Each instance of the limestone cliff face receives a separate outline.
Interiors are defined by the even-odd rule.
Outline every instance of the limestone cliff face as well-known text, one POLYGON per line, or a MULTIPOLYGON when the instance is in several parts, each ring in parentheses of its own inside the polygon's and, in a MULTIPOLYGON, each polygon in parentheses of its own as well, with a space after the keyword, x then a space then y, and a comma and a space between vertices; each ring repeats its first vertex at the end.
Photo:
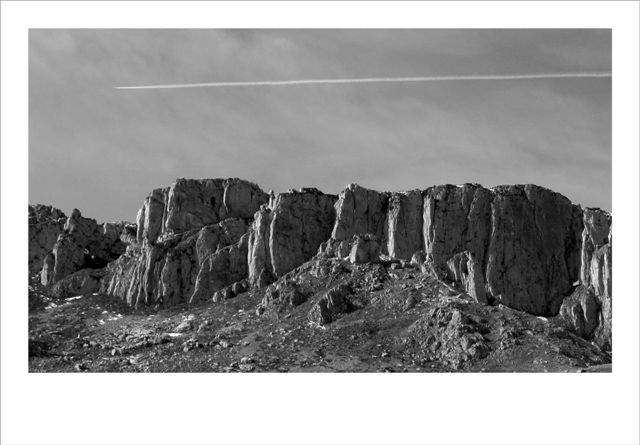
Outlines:
POLYGON ((267 195, 257 185, 235 178, 230 179, 208 179, 196 180, 178 179, 171 187, 154 190, 145 200, 137 216, 137 242, 154 242, 161 236, 165 237, 175 234, 217 223, 227 218, 252 219, 254 214, 267 199, 267 195))
POLYGON ((257 214, 249 236, 249 281, 252 286, 263 286, 283 275, 312 258, 316 253, 321 243, 330 237, 334 225, 335 215, 334 204, 338 198, 334 195, 326 195, 315 189, 302 189, 278 194, 271 199, 268 205, 261 209, 257 214))
POLYGON ((127 244, 126 252, 108 265, 99 283, 103 292, 120 297, 132 304, 171 304, 208 299, 229 298, 251 286, 265 286, 319 254, 349 259, 354 262, 377 261, 380 255, 417 264, 424 273, 433 273, 473 296, 478 302, 503 305, 537 315, 552 316, 559 314, 581 335, 608 349, 611 345, 611 215, 598 209, 583 209, 556 192, 533 185, 498 186, 490 190, 476 184, 444 185, 405 192, 382 193, 351 184, 337 197, 310 188, 268 195, 255 185, 238 179, 177 180, 171 187, 154 190, 144 201, 138 214, 136 227, 99 228, 73 212, 45 264, 42 281, 53 282, 87 264, 87 258, 107 258, 98 252, 113 244, 96 242, 95 232, 102 230, 101 238, 127 244))
POLYGON ((29 238, 28 264, 29 270, 29 276, 40 272, 43 266, 43 260, 51 251, 59 235, 63 230, 66 219, 66 215, 60 210, 50 206, 38 204, 39 205, 29 205, 29 228, 28 232, 29 238))
POLYGON ((612 317, 611 286, 612 282, 611 271, 611 215, 599 209, 587 208, 583 210, 583 229, 581 233, 579 278, 580 284, 570 296, 564 300, 560 311, 562 316, 577 334, 593 341, 604 349, 611 350, 611 329, 612 317))
POLYGON ((248 238, 246 234, 254 214, 268 200, 268 195, 252 183, 234 178, 230 179, 177 180, 171 187, 154 190, 145 200, 137 216, 137 232, 135 238, 130 237, 126 254, 109 265, 101 286, 103 292, 120 297, 133 305, 161 303, 167 305, 210 299, 213 293, 247 277, 248 271, 247 258, 248 238))

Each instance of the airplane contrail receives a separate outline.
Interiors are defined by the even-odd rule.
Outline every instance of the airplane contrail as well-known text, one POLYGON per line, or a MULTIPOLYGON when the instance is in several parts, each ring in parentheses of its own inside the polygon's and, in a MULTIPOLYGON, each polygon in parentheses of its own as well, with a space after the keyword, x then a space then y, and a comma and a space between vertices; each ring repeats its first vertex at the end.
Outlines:
POLYGON ((148 89, 170 89, 216 87, 236 87, 269 86, 313 85, 330 84, 384 83, 418 82, 470 80, 515 80, 561 78, 605 78, 613 76, 611 72, 578 72, 576 73, 548 73, 526 74, 488 75, 463 75, 441 76, 399 77, 342 78, 328 79, 279 80, 273 81, 254 81, 220 82, 195 83, 131 86, 118 86, 113 88, 121 90, 148 89))

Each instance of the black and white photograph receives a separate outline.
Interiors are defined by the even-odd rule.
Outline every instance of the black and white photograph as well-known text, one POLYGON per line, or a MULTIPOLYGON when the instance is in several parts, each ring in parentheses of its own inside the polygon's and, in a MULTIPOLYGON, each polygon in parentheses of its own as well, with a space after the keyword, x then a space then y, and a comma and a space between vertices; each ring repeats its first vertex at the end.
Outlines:
POLYGON ((32 29, 29 35, 30 144, 29 149, 29 371, 37 372, 608 372, 611 368, 611 245, 611 31, 598 29, 371 30, 32 29))
POLYGON ((638 54, 636 4, 584 2, 404 2, 157 2, 2 2, 2 427, 4 443, 635 443, 638 408, 638 54))

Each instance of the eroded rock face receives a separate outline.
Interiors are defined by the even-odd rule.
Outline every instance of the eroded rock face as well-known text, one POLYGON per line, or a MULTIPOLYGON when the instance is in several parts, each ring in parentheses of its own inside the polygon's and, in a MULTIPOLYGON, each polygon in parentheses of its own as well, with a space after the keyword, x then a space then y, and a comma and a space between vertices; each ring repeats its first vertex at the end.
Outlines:
POLYGON ((110 223, 98 224, 95 220, 83 217, 78 209, 74 209, 71 215, 67 218, 62 231, 58 236, 53 246, 50 254, 46 257, 41 274, 41 282, 45 285, 52 284, 82 269, 93 269, 102 268, 122 254, 125 249, 125 245, 119 238, 126 223, 110 223))
POLYGON ((490 190, 476 184, 434 186, 424 191, 384 194, 351 185, 342 193, 336 206, 338 213, 331 241, 324 244, 324 253, 341 254, 342 243, 351 232, 377 234, 383 252, 396 259, 410 260, 417 251, 424 251, 431 269, 448 272, 462 287, 479 301, 500 303, 513 308, 539 315, 556 315, 564 297, 571 292, 573 282, 579 279, 582 223, 582 211, 564 196, 534 185, 502 186, 490 190), (383 230, 379 229, 382 214, 383 230))
POLYGON ((392 193, 389 197, 386 219, 385 231, 386 243, 386 252, 390 257, 401 259, 410 260, 413 254, 423 248, 422 225, 423 198, 420 189, 402 193, 392 193))
MULTIPOLYGON (((169 188, 153 190, 138 213, 138 226, 103 227, 101 236, 127 245, 127 252, 109 265, 101 289, 133 303, 163 304, 227 298, 237 293, 232 289, 267 285, 316 256, 350 258, 352 263, 375 262, 380 258, 401 264, 410 263, 424 272, 455 283, 479 303, 497 303, 537 315, 556 316, 565 300, 561 316, 571 320, 576 331, 605 347, 610 347, 611 323, 611 216, 598 209, 582 209, 558 193, 533 185, 500 186, 490 190, 476 184, 446 185, 398 193, 381 193, 351 184, 338 197, 310 189, 267 195, 255 185, 235 179, 212 179, 204 180, 179 180, 169 188), (578 295, 574 292, 579 283, 588 292, 578 295)), ((44 275, 53 280, 87 265, 87 258, 102 258, 86 240, 93 239, 96 228, 73 214, 50 257, 43 257, 44 275)), ((318 309, 320 316, 328 307, 318 309)))
POLYGON ((146 241, 140 244, 132 246, 117 260, 108 265, 106 275, 102 282, 101 291, 108 294, 118 296, 132 305, 161 303, 169 305, 212 298, 214 292, 246 277, 247 238, 246 233, 248 227, 244 220, 236 218, 228 218, 218 223, 178 234, 163 236, 162 241, 156 240, 153 244, 146 241))
POLYGON ((364 188, 356 184, 350 184, 339 196, 338 200, 335 205, 336 211, 336 217, 335 224, 331 233, 333 239, 339 241, 346 239, 350 239, 353 235, 369 233, 374 235, 381 239, 383 238, 384 227, 386 219, 386 212, 388 204, 388 197, 386 194, 364 188))
POLYGON ((486 259, 487 263, 485 276, 488 291, 492 298, 504 305, 538 315, 557 315, 563 299, 572 290, 572 283, 577 277, 570 277, 566 260, 567 254, 565 247, 567 239, 572 236, 573 206, 566 197, 540 187, 528 185, 524 186, 504 186, 496 188, 492 206, 491 225, 492 229, 486 259))
POLYGON ((480 264, 468 250, 455 255, 446 263, 449 270, 451 279, 461 284, 467 293, 473 297, 478 303, 487 303, 484 278, 482 269, 480 264))
POLYGON ((257 213, 249 238, 249 282, 254 286, 263 286, 312 258, 316 253, 321 243, 330 237, 335 217, 334 204, 337 198, 333 195, 326 195, 314 189, 303 189, 299 191, 291 191, 279 194, 272 199, 268 205, 257 213))
POLYGON ((29 274, 32 275, 41 271, 45 257, 51 252, 59 234, 62 232, 66 219, 66 215, 59 209, 49 206, 39 204, 37 205, 29 205, 29 237, 28 256, 29 274))
POLYGON ((135 238, 128 232, 122 236, 129 244, 127 253, 110 265, 101 287, 103 292, 120 297, 133 305, 161 303, 167 305, 211 299, 217 294, 228 287, 232 294, 233 284, 242 282, 248 276, 248 230, 254 214, 268 199, 268 195, 254 184, 236 178, 195 180, 179 179, 170 187, 154 190, 145 200, 137 216, 137 232, 135 238))
POLYGON ((486 264, 487 247, 491 233, 491 204, 495 195, 489 190, 473 183, 460 186, 446 185, 429 188, 425 192, 423 208, 423 228, 424 250, 427 254, 438 266, 442 266, 457 253, 468 251, 482 265, 486 264))
POLYGON ((145 200, 137 216, 138 233, 137 234, 138 242, 145 240, 153 242, 162 235, 172 235, 208 225, 215 224, 227 218, 251 219, 260 206, 267 202, 268 196, 257 185, 235 178, 230 179, 178 179, 171 187, 154 190, 145 200))
POLYGON ((600 306, 600 311, 598 317, 598 324, 594 333, 594 340, 602 349, 611 350, 612 294, 612 281, 611 272, 612 268, 611 257, 611 215, 599 209, 585 208, 584 213, 582 239, 580 279, 583 285, 592 291, 600 306))

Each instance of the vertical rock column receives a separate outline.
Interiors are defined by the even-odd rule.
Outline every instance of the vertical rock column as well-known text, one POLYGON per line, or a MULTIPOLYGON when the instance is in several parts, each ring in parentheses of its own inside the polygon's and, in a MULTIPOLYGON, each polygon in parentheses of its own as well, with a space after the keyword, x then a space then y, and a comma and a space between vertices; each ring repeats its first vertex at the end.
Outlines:
POLYGON ((279 194, 272 198, 268 206, 264 206, 257 214, 250 233, 248 251, 249 281, 252 286, 263 286, 307 261, 315 255, 321 243, 330 237, 335 218, 334 204, 336 200, 336 195, 326 195, 315 189, 308 188, 279 194))

